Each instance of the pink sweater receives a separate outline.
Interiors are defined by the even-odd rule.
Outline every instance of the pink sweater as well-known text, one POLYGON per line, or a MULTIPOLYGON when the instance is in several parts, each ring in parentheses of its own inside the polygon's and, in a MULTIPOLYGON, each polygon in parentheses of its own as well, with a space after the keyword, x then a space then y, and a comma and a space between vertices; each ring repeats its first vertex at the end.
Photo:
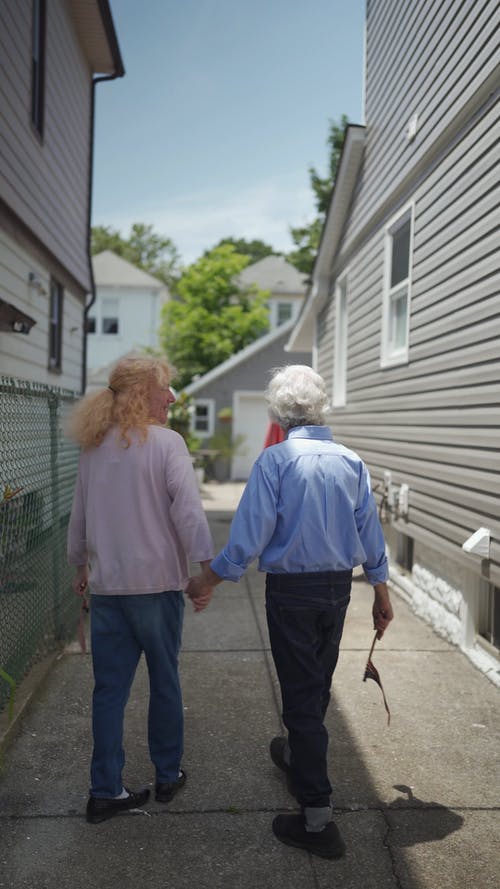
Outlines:
POLYGON ((110 430, 101 446, 82 452, 68 531, 68 562, 76 567, 90 563, 89 588, 92 594, 125 594, 152 593, 185 588, 189 574, 188 563, 208 560, 213 557, 213 543, 202 505, 190 457, 183 438, 175 431, 158 426, 149 426, 147 441, 141 445, 135 435, 129 448, 122 447, 116 430, 110 430))

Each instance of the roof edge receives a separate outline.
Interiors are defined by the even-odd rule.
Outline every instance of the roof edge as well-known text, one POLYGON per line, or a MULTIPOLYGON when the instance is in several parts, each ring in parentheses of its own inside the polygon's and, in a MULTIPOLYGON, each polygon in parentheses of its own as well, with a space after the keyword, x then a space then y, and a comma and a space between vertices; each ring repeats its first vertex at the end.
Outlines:
POLYGON ((312 274, 312 281, 300 314, 294 326, 290 338, 285 347, 287 351, 303 351, 311 347, 313 318, 327 297, 328 279, 329 273, 337 253, 349 210, 355 185, 361 164, 366 138, 366 126, 356 124, 347 124, 345 131, 344 142, 337 175, 332 191, 329 206, 323 227, 319 246, 312 274))
POLYGON ((114 77, 121 77, 125 75, 125 70, 118 42, 110 5, 108 0, 97 0, 99 11, 112 56, 114 65, 114 77))
POLYGON ((291 320, 270 331, 266 334, 258 338, 223 362, 212 369, 198 379, 189 384, 183 391, 189 395, 193 395, 201 388, 207 384, 212 382, 229 370, 241 363, 264 348, 271 344, 280 337, 292 330, 295 321, 291 320))

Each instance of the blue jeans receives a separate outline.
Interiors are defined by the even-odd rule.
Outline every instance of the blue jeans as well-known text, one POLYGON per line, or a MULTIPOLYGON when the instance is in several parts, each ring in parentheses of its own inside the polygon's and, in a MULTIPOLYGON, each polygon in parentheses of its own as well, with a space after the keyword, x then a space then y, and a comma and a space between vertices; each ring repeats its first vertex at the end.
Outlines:
POLYGON ((329 702, 332 677, 337 663, 345 616, 350 599, 352 571, 293 574, 268 574, 266 578, 266 611, 272 652, 281 689, 284 723, 288 731, 288 741, 291 753, 291 768, 298 801, 302 807, 322 807, 330 805, 332 788, 328 777, 327 764, 328 734, 323 722, 329 702))
POLYGON ((93 733, 94 745, 91 768, 91 796, 105 798, 117 796, 122 790, 122 771, 125 760, 123 745, 123 725, 125 708, 141 653, 145 653, 150 683, 148 734, 150 755, 156 770, 156 781, 161 784, 177 780, 183 749, 183 709, 178 667, 178 658, 181 642, 184 607, 183 593, 179 591, 167 591, 162 593, 125 595, 91 595, 91 640, 95 684, 93 695, 93 733))

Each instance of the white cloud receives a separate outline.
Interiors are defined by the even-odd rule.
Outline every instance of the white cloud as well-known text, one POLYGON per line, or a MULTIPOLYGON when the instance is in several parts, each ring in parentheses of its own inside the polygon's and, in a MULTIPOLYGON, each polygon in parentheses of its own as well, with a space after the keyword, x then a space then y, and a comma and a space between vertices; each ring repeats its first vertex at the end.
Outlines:
POLYGON ((110 225, 126 235, 134 222, 139 221, 153 224, 155 230, 171 238, 179 249, 184 263, 189 264, 223 237, 260 239, 270 244, 277 250, 290 251, 293 246, 289 234, 289 226, 303 225, 314 217, 313 201, 310 188, 289 181, 279 183, 263 182, 255 187, 223 192, 218 189, 210 189, 168 199, 164 207, 149 201, 126 215, 115 215, 111 212, 106 218, 95 219, 94 224, 110 225))

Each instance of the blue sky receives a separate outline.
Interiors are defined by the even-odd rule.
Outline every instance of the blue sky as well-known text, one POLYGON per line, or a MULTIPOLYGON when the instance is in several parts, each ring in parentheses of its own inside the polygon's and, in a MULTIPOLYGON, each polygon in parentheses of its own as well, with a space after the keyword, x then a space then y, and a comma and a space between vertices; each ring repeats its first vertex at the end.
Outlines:
POLYGON ((307 168, 313 164, 322 175, 326 171, 328 122, 345 112, 353 123, 362 123, 364 0, 142 0, 111 0, 111 7, 126 72, 124 79, 99 84, 97 88, 93 207, 93 224, 111 225, 126 235, 132 222, 152 223, 157 231, 173 239, 185 263, 190 263, 224 236, 261 238, 283 252, 292 249, 288 226, 304 224, 315 215, 307 168))

